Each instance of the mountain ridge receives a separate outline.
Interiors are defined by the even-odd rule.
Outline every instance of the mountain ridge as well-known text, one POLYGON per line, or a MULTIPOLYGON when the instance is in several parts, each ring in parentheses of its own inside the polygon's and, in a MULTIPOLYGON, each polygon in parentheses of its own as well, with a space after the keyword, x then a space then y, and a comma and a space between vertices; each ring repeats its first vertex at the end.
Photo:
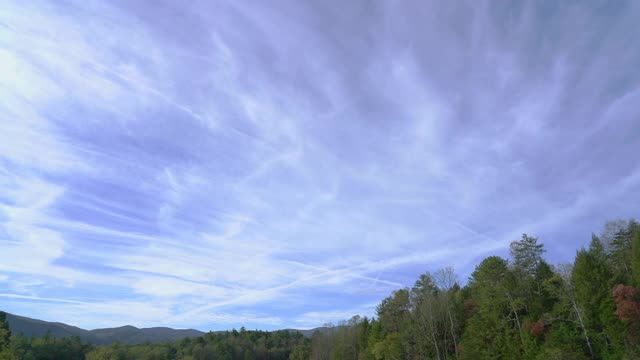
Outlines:
MULTIPOLYGON (((49 332, 50 336, 58 338, 78 336, 84 342, 96 345, 102 345, 109 344, 116 341, 124 344, 133 345, 149 342, 153 343, 171 341, 176 341, 188 337, 199 337, 207 333, 194 329, 176 329, 168 327, 157 327, 139 328, 131 325, 109 328, 101 328, 90 330, 59 322, 51 322, 9 313, 7 312, 7 319, 10 328, 13 334, 21 334, 27 337, 43 337, 49 332)), ((298 332, 302 334, 306 337, 311 337, 315 331, 327 332, 327 328, 321 327, 307 330, 289 329, 282 329, 291 332, 298 332)))
POLYGON ((180 340, 185 337, 195 337, 204 335, 205 332, 193 329, 176 329, 165 327, 139 328, 131 325, 127 325, 119 327, 88 330, 74 326, 59 322, 51 322, 8 313, 7 314, 7 319, 10 328, 13 334, 22 334, 27 337, 43 337, 49 332, 51 336, 56 338, 77 336, 84 342, 99 345, 108 344, 117 341, 124 344, 139 344, 147 342, 159 342, 180 340))

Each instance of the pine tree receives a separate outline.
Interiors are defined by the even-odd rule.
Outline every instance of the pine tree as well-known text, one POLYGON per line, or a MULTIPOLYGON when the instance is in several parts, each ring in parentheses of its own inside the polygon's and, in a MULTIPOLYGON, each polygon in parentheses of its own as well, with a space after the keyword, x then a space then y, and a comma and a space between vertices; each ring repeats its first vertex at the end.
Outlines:
POLYGON ((7 314, 3 311, 0 311, 0 351, 8 349, 10 345, 11 333, 9 325, 7 318, 7 314))
POLYGON ((609 257, 612 265, 614 278, 616 283, 623 283, 627 284, 631 282, 632 268, 632 258, 633 254, 632 247, 632 229, 634 226, 634 220, 625 227, 620 228, 614 235, 610 245, 609 257))
POLYGON ((553 330, 546 334, 542 354, 549 353, 557 354, 562 358, 574 358, 588 356, 591 360, 595 358, 591 335, 586 323, 584 311, 577 301, 575 287, 572 281, 573 266, 569 264, 564 264, 558 267, 558 272, 544 282, 543 287, 553 300, 553 308, 544 315, 545 321, 553 330))
POLYGON ((636 288, 640 288, 640 225, 635 221, 631 223, 630 230, 631 230, 632 246, 632 259, 631 261, 633 284, 636 288))
POLYGON ((518 358, 519 350, 514 350, 514 340, 517 336, 509 320, 510 308, 505 285, 505 281, 508 274, 508 264, 506 260, 496 256, 492 256, 482 261, 476 268, 468 282, 471 289, 474 306, 473 314, 469 320, 462 339, 461 359, 470 359, 518 358))
POLYGON ((533 275, 539 263, 542 259, 542 254, 545 252, 543 244, 537 244, 537 238, 527 236, 529 235, 523 233, 521 241, 515 241, 510 244, 510 252, 514 260, 513 264, 515 268, 523 272, 527 275, 533 275))
POLYGON ((7 318, 6 313, 0 310, 0 360, 13 360, 14 358, 13 353, 11 347, 11 333, 7 318))
POLYGON ((621 324, 615 316, 615 305, 611 296, 612 282, 612 269, 609 263, 602 244, 597 237, 593 235, 589 250, 581 249, 576 256, 572 276, 572 281, 575 287, 576 300, 585 317, 585 322, 593 340, 593 345, 595 353, 601 356, 608 354, 620 354, 624 352, 624 338, 620 336, 620 328, 621 324))
POLYGON ((7 315, 4 311, 0 311, 0 360, 11 360, 14 358, 11 349, 11 331, 9 328, 9 323, 7 320, 7 315))

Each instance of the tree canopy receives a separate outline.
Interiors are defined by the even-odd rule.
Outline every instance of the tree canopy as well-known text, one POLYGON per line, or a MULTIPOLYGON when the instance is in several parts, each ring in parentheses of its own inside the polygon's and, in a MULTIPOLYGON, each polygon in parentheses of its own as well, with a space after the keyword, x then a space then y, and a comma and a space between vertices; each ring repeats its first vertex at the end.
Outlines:
POLYGON ((477 265, 465 285, 461 286, 453 269, 449 267, 421 274, 412 287, 395 290, 378 304, 374 318, 356 316, 333 327, 317 332, 309 339, 300 333, 287 331, 227 331, 165 343, 134 345, 113 344, 104 346, 84 345, 78 337, 58 339, 49 335, 30 339, 11 333, 4 313, 0 312, 0 360, 19 359, 236 359, 313 360, 484 359, 603 359, 640 359, 640 225, 634 220, 616 222, 606 225, 601 237, 593 235, 588 246, 578 250, 572 263, 553 266, 544 259, 545 247, 537 238, 526 235, 510 244, 510 259, 490 255, 477 265))

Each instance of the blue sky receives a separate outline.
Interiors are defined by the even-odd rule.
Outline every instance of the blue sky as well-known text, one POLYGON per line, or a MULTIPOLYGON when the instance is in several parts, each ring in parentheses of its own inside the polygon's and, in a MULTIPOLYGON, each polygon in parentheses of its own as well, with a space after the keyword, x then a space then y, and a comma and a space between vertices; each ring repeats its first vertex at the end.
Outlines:
POLYGON ((607 220, 638 216, 640 201, 640 49, 637 41, 640 3, 635 1, 439 1, 249 1, 114 1, 8 1, 0 8, 0 308, 9 312, 91 328, 124 325, 190 327, 201 329, 313 327, 358 315, 373 315, 376 304, 394 289, 411 285, 420 273, 451 265, 463 282, 480 259, 493 254, 507 256, 508 243, 526 233, 540 238, 552 263, 568 261, 607 220))

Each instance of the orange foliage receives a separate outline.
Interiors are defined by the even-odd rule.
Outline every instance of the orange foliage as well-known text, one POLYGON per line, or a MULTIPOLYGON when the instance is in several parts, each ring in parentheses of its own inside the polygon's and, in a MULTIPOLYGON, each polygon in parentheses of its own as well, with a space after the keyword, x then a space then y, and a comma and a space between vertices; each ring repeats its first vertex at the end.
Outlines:
POLYGON ((542 318, 534 322, 528 322, 530 321, 525 322, 524 327, 532 334, 530 335, 537 336, 543 334, 547 328, 546 327, 543 319, 542 318))
POLYGON ((466 300, 465 300, 463 305, 465 313, 469 316, 474 313, 475 307, 475 303, 473 299, 468 299, 466 300))
POLYGON ((619 284, 613 287, 613 295, 616 306, 616 314, 620 320, 628 322, 631 330, 637 330, 640 324, 640 290, 630 286, 626 286, 622 284, 619 284))

